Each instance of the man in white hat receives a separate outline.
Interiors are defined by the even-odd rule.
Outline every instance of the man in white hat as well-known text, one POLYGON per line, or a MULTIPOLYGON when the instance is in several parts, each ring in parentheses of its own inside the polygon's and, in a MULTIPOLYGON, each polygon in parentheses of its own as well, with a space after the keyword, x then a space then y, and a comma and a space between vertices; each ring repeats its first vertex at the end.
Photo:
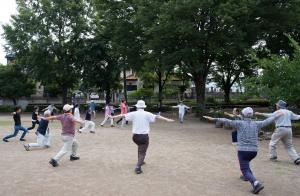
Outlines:
POLYGON ((207 116, 203 117, 209 120, 220 122, 225 125, 227 125, 237 130, 238 134, 237 135, 238 139, 237 140, 237 145, 239 162, 241 171, 243 175, 241 178, 242 180, 246 180, 250 182, 253 188, 252 193, 257 194, 264 188, 263 184, 256 179, 252 172, 250 168, 250 162, 257 156, 258 146, 258 133, 261 128, 266 126, 272 123, 275 119, 280 117, 283 114, 280 112, 278 112, 273 116, 263 121, 252 121, 251 119, 253 115, 253 109, 249 107, 242 109, 243 120, 231 120, 223 118, 214 118, 207 116))
POLYGON ((272 135, 269 145, 270 160, 272 161, 276 161, 277 160, 277 156, 276 147, 280 140, 281 141, 282 141, 288 154, 290 158, 294 163, 296 165, 300 165, 300 158, 292 144, 292 136, 293 138, 291 120, 298 120, 300 119, 300 115, 297 115, 290 111, 286 109, 286 102, 280 100, 276 103, 276 107, 277 111, 273 113, 261 113, 257 112, 254 114, 259 115, 261 115, 266 117, 270 117, 275 115, 278 110, 284 114, 279 118, 275 120, 276 127, 275 131, 272 135))
POLYGON ((160 119, 169 122, 174 122, 174 120, 163 117, 159 115, 155 115, 151 113, 144 110, 147 106, 143 100, 139 100, 136 105, 137 111, 128 113, 126 114, 122 114, 115 116, 112 117, 115 118, 125 117, 125 120, 130 121, 132 121, 132 126, 133 138, 134 144, 135 142, 138 147, 138 160, 137 164, 135 168, 135 173, 137 174, 141 174, 142 172, 141 166, 145 164, 144 160, 145 160, 146 153, 149 145, 149 139, 150 123, 154 123, 156 119, 160 119))
POLYGON ((74 139, 75 133, 75 127, 76 123, 82 124, 84 121, 76 119, 74 117, 72 114, 72 110, 73 106, 68 104, 65 104, 63 108, 64 114, 59 115, 57 116, 53 116, 45 118, 41 118, 43 119, 50 120, 57 120, 61 121, 62 129, 62 131, 61 138, 64 144, 60 151, 58 152, 56 156, 51 159, 49 163, 54 167, 56 167, 59 165, 58 163, 61 158, 68 152, 71 152, 70 159, 70 161, 73 161, 81 159, 76 155, 78 145, 77 141, 74 139))

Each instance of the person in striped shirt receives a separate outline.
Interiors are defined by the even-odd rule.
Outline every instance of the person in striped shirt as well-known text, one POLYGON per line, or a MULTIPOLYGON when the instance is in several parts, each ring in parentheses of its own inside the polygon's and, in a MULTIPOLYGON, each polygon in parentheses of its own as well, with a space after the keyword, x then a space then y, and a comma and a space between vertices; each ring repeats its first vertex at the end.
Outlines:
POLYGON ((257 156, 258 146, 258 133, 260 129, 274 122, 276 118, 280 117, 283 114, 280 112, 278 112, 273 116, 263 121, 254 121, 251 119, 253 115, 253 109, 249 107, 242 109, 243 120, 231 120, 224 118, 214 118, 207 116, 203 117, 211 121, 215 121, 220 122, 225 125, 231 126, 233 128, 237 130, 237 145, 239 162, 241 171, 246 180, 250 182, 253 188, 251 193, 257 194, 264 189, 263 184, 256 179, 252 172, 250 168, 250 162, 257 156))

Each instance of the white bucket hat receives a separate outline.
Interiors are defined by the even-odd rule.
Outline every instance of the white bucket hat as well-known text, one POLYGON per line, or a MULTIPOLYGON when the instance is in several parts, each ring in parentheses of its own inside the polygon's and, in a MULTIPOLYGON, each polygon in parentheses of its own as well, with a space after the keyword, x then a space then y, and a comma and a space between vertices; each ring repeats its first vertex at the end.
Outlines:
POLYGON ((63 106, 63 110, 66 112, 71 111, 69 110, 73 109, 74 106, 72 105, 66 104, 63 106))
POLYGON ((144 101, 143 100, 139 100, 135 106, 138 108, 141 108, 142 109, 147 107, 144 101))
POLYGON ((252 108, 251 107, 247 107, 242 110, 242 114, 244 117, 251 118, 253 116, 253 112, 254 113, 252 108))

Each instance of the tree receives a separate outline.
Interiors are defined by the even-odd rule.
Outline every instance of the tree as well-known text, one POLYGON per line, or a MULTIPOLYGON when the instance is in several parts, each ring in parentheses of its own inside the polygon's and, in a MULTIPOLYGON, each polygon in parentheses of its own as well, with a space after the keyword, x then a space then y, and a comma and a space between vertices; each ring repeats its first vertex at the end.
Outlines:
POLYGON ((55 81, 62 91, 63 103, 67 103, 68 91, 73 88, 80 78, 81 69, 80 60, 77 55, 82 48, 78 47, 83 40, 89 36, 89 30, 91 7, 88 0, 71 0, 67 1, 53 0, 17 0, 18 10, 18 15, 12 16, 11 25, 4 25, 4 36, 8 44, 8 49, 16 55, 16 61, 25 68, 27 73, 43 84, 46 85, 55 81))
POLYGON ((98 36, 102 37, 109 45, 109 50, 107 50, 107 55, 108 55, 115 59, 115 63, 119 66, 114 66, 123 72, 123 87, 124 97, 127 102, 126 71, 130 69, 134 69, 134 70, 143 64, 140 53, 142 45, 139 38, 140 30, 133 21, 134 16, 136 12, 136 4, 132 1, 126 1, 122 0, 118 1, 104 0, 95 0, 94 4, 96 15, 95 21, 96 25, 96 32, 98 36))
POLYGON ((300 57, 300 47, 298 43, 294 40, 290 38, 290 42, 294 50, 293 56, 281 55, 272 55, 268 58, 262 59, 256 59, 258 63, 263 70, 261 74, 253 78, 248 79, 248 82, 245 84, 246 88, 246 92, 249 94, 256 95, 267 99, 274 103, 279 99, 283 99, 292 105, 300 106, 300 57))
POLYGON ((255 10, 252 17, 255 21, 255 25, 252 27, 252 31, 256 32, 258 41, 265 41, 265 47, 269 49, 272 54, 285 54, 292 55, 295 49, 289 45, 289 39, 285 35, 286 33, 290 35, 298 42, 300 42, 300 28, 299 24, 300 16, 300 5, 299 0, 284 0, 286 1, 278 0, 261 0, 257 2, 257 6, 255 6, 255 10))
POLYGON ((83 86, 90 88, 96 88, 100 90, 104 90, 106 95, 106 103, 111 103, 111 94, 113 89, 118 89, 120 86, 120 71, 115 59, 112 58, 109 54, 110 54, 109 49, 110 51, 109 45, 104 41, 98 37, 94 37, 96 38, 90 39, 85 41, 84 45, 80 46, 85 49, 81 52, 84 57, 81 61, 83 66, 82 69, 83 86))
POLYGON ((241 82, 240 81, 241 78, 246 76, 248 77, 253 75, 255 71, 255 70, 251 63, 251 56, 249 53, 248 55, 244 54, 243 56, 233 56, 235 55, 231 53, 229 53, 233 51, 223 52, 222 56, 218 57, 218 61, 216 63, 213 67, 214 68, 212 72, 213 81, 215 81, 218 86, 224 91, 224 101, 227 103, 231 102, 230 101, 230 95, 232 86, 237 82, 241 82))
POLYGON ((0 65, 0 89, 1 89, 0 93, 0 97, 7 98, 11 99, 13 101, 14 105, 17 105, 17 99, 21 98, 22 97, 28 97, 34 93, 34 90, 35 86, 33 81, 29 78, 27 74, 24 73, 18 66, 12 65, 6 66, 0 65))
POLYGON ((225 46, 232 37, 229 32, 233 29, 231 26, 238 17, 243 18, 243 22, 247 23, 249 12, 253 12, 253 7, 255 6, 255 2, 244 0, 240 1, 234 0, 223 2, 224 1, 202 0, 194 0, 182 1, 171 0, 162 2, 159 8, 157 8, 160 12, 157 20, 153 22, 153 30, 160 33, 164 39, 160 40, 163 45, 165 42, 170 43, 168 49, 163 53, 171 59, 176 61, 179 66, 190 74, 195 85, 196 91, 197 103, 202 107, 204 106, 205 98, 205 85, 207 77, 211 70, 213 63, 215 63, 219 54, 225 51, 225 46))

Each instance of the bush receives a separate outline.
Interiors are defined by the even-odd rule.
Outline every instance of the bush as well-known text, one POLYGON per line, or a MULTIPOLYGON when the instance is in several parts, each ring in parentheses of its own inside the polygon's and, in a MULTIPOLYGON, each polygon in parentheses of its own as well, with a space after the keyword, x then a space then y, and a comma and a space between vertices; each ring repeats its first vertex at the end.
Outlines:
POLYGON ((0 112, 3 113, 10 113, 14 111, 15 106, 7 105, 1 105, 0 108, 0 112))
POLYGON ((216 104, 217 102, 215 98, 216 97, 209 96, 211 97, 207 97, 206 99, 206 103, 212 104, 216 104))
POLYGON ((130 98, 141 99, 149 98, 153 96, 154 94, 153 89, 150 89, 143 88, 139 89, 137 91, 133 92, 128 95, 130 98))

